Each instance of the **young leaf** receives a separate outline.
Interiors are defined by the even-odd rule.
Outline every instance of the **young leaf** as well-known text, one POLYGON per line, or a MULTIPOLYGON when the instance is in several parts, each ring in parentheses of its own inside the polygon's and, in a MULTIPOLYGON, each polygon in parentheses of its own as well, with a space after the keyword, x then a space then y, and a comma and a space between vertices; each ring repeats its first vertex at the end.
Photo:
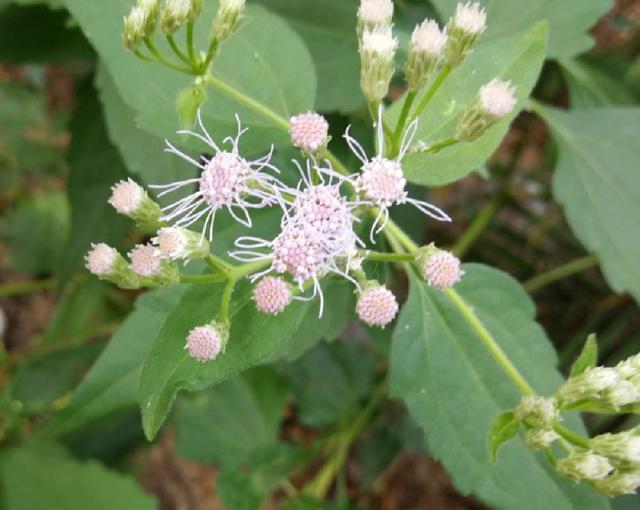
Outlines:
MULTIPOLYGON (((593 41, 588 31, 612 6, 613 0, 581 0, 577 3, 569 4, 552 0, 509 0, 507 1, 481 2, 487 7, 487 30, 482 35, 482 40, 490 41, 507 35, 511 35, 526 28, 537 21, 547 19, 550 28, 549 57, 553 58, 562 57, 569 57, 586 51, 593 45, 593 41)), ((441 20, 446 21, 454 12, 459 0, 431 0, 441 16, 441 20)))
MULTIPOLYGON (((547 33, 547 25, 543 21, 525 32, 494 40, 478 46, 459 68, 455 69, 438 90, 419 117, 419 123, 413 146, 403 160, 403 169, 408 180, 422 185, 442 185, 458 180, 483 164, 495 150, 506 133, 510 123, 519 112, 537 80, 545 56, 547 33), (420 143, 432 144, 453 136, 459 116, 478 93, 481 86, 496 78, 510 80, 515 87, 518 103, 512 113, 508 115, 475 141, 464 143, 458 143, 434 153, 418 150, 420 143)), ((404 99, 400 99, 386 114, 386 120, 392 126, 396 125, 404 99)), ((419 104, 419 95, 414 105, 419 104)))
MULTIPOLYGON (((220 47, 212 71, 220 86, 207 88, 209 99, 202 107, 203 119, 208 129, 220 139, 236 132, 234 113, 238 113, 246 127, 252 128, 243 138, 243 145, 259 150, 273 144, 289 144, 289 138, 285 124, 275 125, 293 115, 313 108, 316 90, 315 69, 308 51, 298 36, 284 21, 257 5, 249 5, 238 31, 220 47), (238 95, 247 98, 274 113, 280 120, 256 112, 237 99, 238 95)), ((107 67, 122 98, 136 113, 136 122, 140 127, 161 138, 171 136, 180 127, 175 105, 179 92, 191 83, 193 78, 155 63, 142 61, 123 47, 121 42, 122 20, 133 5, 130 0, 106 0, 96 3, 83 0, 63 0, 107 67)), ((210 24, 215 15, 218 1, 204 2, 203 9, 195 28, 195 39, 197 47, 204 49, 209 45, 210 24)), ((158 48, 169 55, 170 48, 158 38, 158 48)))
MULTIPOLYGON (((431 453, 444 464, 459 491, 474 494, 489 506, 509 510, 535 510, 550 508, 557 510, 591 510, 607 508, 607 502, 588 487, 577 485, 559 476, 545 458, 531 453, 519 438, 514 439, 495 465, 491 462, 487 445, 487 434, 496 415, 517 405, 520 395, 512 381, 507 378, 462 314, 445 293, 430 287, 417 275, 411 274, 409 298, 402 311, 394 333, 391 358, 390 386, 393 394, 404 399, 414 420, 423 428, 431 453)), ((535 307, 518 283, 500 271, 476 264, 466 264, 466 273, 456 289, 463 300, 471 307, 514 365, 541 395, 552 394, 563 379, 555 368, 557 356, 540 326, 534 321, 535 307)), ((568 427, 584 430, 577 420, 568 420, 568 427)))
POLYGON ((613 289, 619 292, 628 291, 640 302, 640 275, 637 262, 640 258, 640 238, 637 234, 637 228, 640 223, 640 172, 640 153, 637 149, 637 135, 640 130, 640 108, 602 108, 585 111, 565 112, 538 104, 535 109, 549 124, 554 138, 559 147, 559 155, 553 181, 554 196, 565 208, 567 219, 573 231, 586 248, 598 256, 603 273, 613 289))
POLYGON ((588 337, 580 354, 573 364, 570 371, 570 376, 573 377, 579 375, 589 368, 597 366, 598 354, 598 348, 596 335, 592 333, 588 337))
POLYGON ((181 455, 195 460, 220 464, 239 463, 245 461, 254 450, 274 444, 278 441, 278 432, 289 390, 285 380, 270 367, 257 367, 203 392, 183 395, 176 403, 176 410, 173 422, 176 433, 176 448, 181 455))
POLYGON ((0 505, 7 510, 45 509, 50 510, 112 510, 116 508, 120 510, 153 510, 156 506, 152 498, 144 493, 136 484, 134 478, 109 470, 95 461, 79 462, 67 456, 58 448, 47 445, 29 445, 5 451, 0 459, 0 505))
POLYGON ((491 461, 495 463, 497 458, 497 454, 500 447, 504 443, 516 436, 518 432, 520 424, 518 420, 514 417, 513 412, 510 411, 499 414, 494 420, 491 426, 488 437, 489 448, 491 461))
POLYGON ((351 309, 352 291, 344 282, 331 282, 325 288, 325 301, 332 304, 319 320, 317 302, 305 302, 295 301, 276 317, 258 313, 251 298, 252 285, 243 280, 236 289, 230 312, 231 327, 229 341, 223 354, 213 362, 200 363, 190 357, 184 348, 184 342, 189 330, 198 325, 206 324, 216 316, 222 291, 221 286, 201 285, 191 287, 185 294, 178 305, 168 317, 156 339, 143 369, 140 388, 140 402, 145 433, 150 440, 155 436, 170 409, 177 392, 182 389, 193 391, 200 390, 220 382, 250 367, 286 356, 289 349, 299 344, 307 345, 325 336, 330 336, 341 329, 351 309))

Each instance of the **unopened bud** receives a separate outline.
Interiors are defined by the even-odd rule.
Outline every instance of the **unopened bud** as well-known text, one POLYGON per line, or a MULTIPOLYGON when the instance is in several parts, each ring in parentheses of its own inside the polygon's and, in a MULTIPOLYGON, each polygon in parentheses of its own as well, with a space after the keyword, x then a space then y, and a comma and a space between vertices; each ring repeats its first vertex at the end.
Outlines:
POLYGON ((504 81, 495 79, 481 87, 478 96, 471 105, 461 117, 456 128, 456 139, 459 141, 473 141, 482 135, 497 122, 511 112, 517 103, 515 96, 515 90, 510 81, 504 81))
POLYGON ((446 50, 447 60, 448 64, 455 67, 461 63, 466 57, 479 36, 486 29, 486 12, 480 4, 476 2, 467 2, 465 3, 458 3, 455 14, 448 24, 447 30, 449 35, 446 50))
POLYGON ((167 227, 159 229, 157 236, 151 240, 158 246, 161 257, 171 260, 176 260, 181 259, 188 260, 205 258, 210 252, 210 245, 203 235, 181 227, 167 227))
POLYGON ((131 179, 118 181, 111 189, 112 193, 108 201, 118 213, 129 217, 135 221, 140 227, 156 227, 160 220, 161 214, 161 210, 159 205, 149 197, 147 193, 141 186, 131 179))
POLYGON ((268 276, 263 278, 258 282, 253 291, 253 299, 258 310, 264 313, 272 315, 276 315, 284 310, 290 304, 292 297, 292 293, 286 281, 282 278, 268 276))
POLYGON ((361 0, 357 15, 357 29, 358 37, 360 38, 365 29, 370 30, 377 26, 390 25, 393 17, 394 8, 392 0, 361 0))
POLYGON ((602 392, 601 398, 604 403, 614 407, 620 407, 635 403, 640 401, 640 388, 628 380, 621 379, 617 381, 612 385, 602 392))
POLYGON ((443 289, 452 287, 460 280, 464 273, 460 265, 460 261, 456 256, 449 252, 438 248, 432 243, 418 250, 416 260, 422 275, 429 285, 436 288, 443 289))
POLYGON ((145 245, 136 245, 129 254, 131 262, 131 268, 141 277, 150 279, 156 284, 161 285, 165 285, 179 282, 180 278, 177 266, 174 262, 162 258, 158 249, 150 244, 145 245))
MULTIPOLYGON (((123 30, 122 37, 124 46, 129 49, 134 49, 138 47, 144 39, 149 35, 148 28, 152 19, 145 8, 138 5, 131 9, 130 13, 124 18, 123 25, 123 30)), ((153 25, 155 25, 155 18, 153 18, 153 25)))
POLYGON ((383 99, 387 94, 390 82, 394 72, 394 59, 398 44, 398 39, 394 37, 390 26, 378 26, 370 30, 364 29, 360 45, 361 69, 361 88, 369 101, 377 101, 383 99))
POLYGON ((290 118, 290 135, 292 143, 308 155, 312 155, 321 151, 326 148, 329 141, 329 137, 328 133, 329 125, 326 119, 320 114, 313 112, 306 112, 290 118))
POLYGON ((636 354, 620 362, 614 367, 620 376, 625 379, 629 379, 637 375, 640 375, 640 354, 636 354))
POLYGON ((524 440, 529 449, 533 451, 545 448, 549 446, 560 437, 556 432, 550 429, 527 429, 524 434, 524 440))
POLYGON ((86 266, 89 271, 101 279, 109 281, 117 285, 122 288, 129 289, 137 288, 140 286, 138 276, 129 266, 126 260, 119 254, 117 250, 104 243, 92 244, 91 248, 85 257, 86 266))
POLYGON ((620 379, 615 369, 607 367, 594 367, 586 370, 581 374, 575 377, 568 379, 559 389, 556 396, 565 403, 572 403, 580 400, 598 397, 599 393, 610 387, 620 379))
POLYGON ((558 421, 559 413, 555 400, 551 398, 536 396, 524 396, 514 410, 514 416, 520 421, 532 427, 540 429, 548 429, 552 427, 554 423, 558 421))
POLYGON ((192 329, 188 334, 186 339, 185 348, 191 357, 201 362, 205 362, 213 360, 222 352, 223 352, 229 337, 228 325, 220 323, 215 321, 204 326, 199 326, 192 329))
POLYGON ((385 287, 374 281, 369 281, 364 286, 359 296, 356 307, 356 311, 359 318, 364 322, 370 326, 376 326, 383 327, 390 323, 396 315, 399 307, 396 299, 393 293, 385 287))
POLYGON ((427 82, 438 65, 447 39, 446 31, 441 31, 434 20, 426 20, 416 26, 412 34, 407 62, 405 68, 405 74, 409 90, 416 91, 422 88, 427 82))
POLYGON ((588 452, 584 453, 574 453, 557 461, 556 468, 558 472, 577 481, 584 479, 589 480, 599 480, 605 478, 614 468, 606 457, 588 452))
POLYGON ((175 32, 188 21, 193 21, 201 9, 202 4, 202 0, 192 1, 194 0, 166 0, 160 13, 160 27, 163 33, 167 35, 171 35, 175 32))
POLYGON ((612 497, 625 494, 633 494, 640 486, 640 471, 634 472, 624 472, 612 474, 601 480, 598 480, 593 483, 594 488, 600 493, 605 496, 612 497))
POLYGON ((616 434, 601 434, 590 439, 590 446, 593 451, 614 460, 622 462, 640 463, 640 436, 636 435, 633 431, 627 431, 616 434))
POLYGON ((245 5, 245 0, 220 0, 218 11, 213 23, 213 37, 219 42, 227 39, 234 33, 241 18, 245 5))

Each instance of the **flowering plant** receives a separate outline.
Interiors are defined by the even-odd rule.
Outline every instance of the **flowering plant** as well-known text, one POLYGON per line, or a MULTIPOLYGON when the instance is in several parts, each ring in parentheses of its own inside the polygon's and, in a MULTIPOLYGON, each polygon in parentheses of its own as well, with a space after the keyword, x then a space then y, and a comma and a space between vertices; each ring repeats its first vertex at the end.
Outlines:
MULTIPOLYGON (((282 508, 314 508, 325 503, 332 487, 341 492, 341 474, 352 443, 373 421, 395 405, 385 396, 399 399, 424 435, 430 452, 449 472, 457 489, 497 508, 604 508, 605 498, 634 493, 640 486, 640 432, 636 428, 588 433, 578 413, 619 417, 640 413, 640 359, 631 353, 611 367, 599 366, 596 336, 590 336, 565 380, 555 368, 556 357, 522 286, 500 270, 459 260, 490 222, 502 198, 493 199, 451 247, 437 237, 441 225, 461 222, 436 188, 461 179, 484 165, 523 108, 548 122, 560 148, 555 191, 579 240, 595 255, 539 278, 553 279, 600 262, 611 287, 640 297, 640 280, 620 250, 638 254, 638 244, 603 228, 584 196, 600 191, 619 198, 612 215, 626 225, 637 213, 636 192, 627 176, 637 157, 626 158, 618 181, 608 182, 602 162, 612 147, 594 138, 593 110, 573 116, 529 97, 547 56, 557 57, 561 19, 539 13, 518 29, 501 24, 500 9, 486 9, 480 1, 434 0, 440 24, 417 5, 413 11, 389 0, 327 3, 331 17, 348 11, 348 67, 332 76, 321 73, 335 58, 297 23, 320 23, 322 6, 274 0, 245 5, 245 0, 146 0, 105 2, 105 24, 89 2, 65 0, 65 4, 99 55, 96 83, 105 112, 101 136, 114 142, 114 157, 126 159, 126 171, 101 174, 102 194, 83 211, 74 206, 74 222, 92 209, 119 226, 116 233, 95 220, 81 238, 86 269, 109 287, 140 295, 132 312, 43 436, 56 439, 110 414, 129 397, 139 405, 145 437, 153 442, 169 417, 179 448, 189 457, 221 464, 217 493, 229 508, 258 508, 270 492, 285 500, 282 508), (276 434, 290 392, 301 422, 331 431, 302 445, 276 434), (575 174, 588 171, 583 195, 575 196, 575 174), (116 19, 125 50, 112 51, 116 19), (327 361, 306 371, 314 356, 327 356, 327 361), (323 406, 322 398, 338 398, 334 408, 323 406), (220 425, 236 413, 239 424, 220 425), (201 409, 196 394, 208 399, 201 409), (292 475, 307 472, 302 483, 292 475)), ((625 131, 616 140, 618 150, 631 137, 625 131)), ((601 113, 613 127, 617 112, 601 113)))

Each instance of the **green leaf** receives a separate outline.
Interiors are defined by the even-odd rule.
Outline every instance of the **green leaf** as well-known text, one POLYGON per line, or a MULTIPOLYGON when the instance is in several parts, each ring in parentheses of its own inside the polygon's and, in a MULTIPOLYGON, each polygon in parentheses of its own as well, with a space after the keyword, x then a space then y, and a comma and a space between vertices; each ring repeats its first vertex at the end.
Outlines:
MULTIPOLYGON (((316 89, 314 66, 307 49, 293 30, 282 20, 259 6, 248 5, 244 19, 238 31, 222 45, 213 65, 213 75, 232 89, 267 108, 283 119, 288 119, 291 115, 313 108, 316 89)), ((178 93, 191 83, 192 78, 158 64, 142 61, 121 46, 122 17, 131 9, 131 0, 107 0, 96 3, 83 0, 65 0, 66 5, 108 68, 123 99, 136 113, 137 125, 162 138, 172 135, 180 125, 175 104, 178 93)), ((257 149, 259 144, 263 148, 273 143, 290 144, 285 125, 275 130, 273 121, 249 109, 218 89, 208 88, 209 99, 202 109, 205 124, 211 132, 221 136, 235 133, 236 128, 233 113, 239 113, 244 125, 252 128, 242 142, 257 149)), ((199 48, 208 48, 208 37, 218 2, 206 2, 196 26, 196 43, 199 48)), ((159 49, 168 54, 170 50, 158 37, 159 49)), ((176 40, 183 40, 183 33, 177 33, 176 40)))
POLYGON ((341 342, 330 343, 319 343, 295 362, 284 367, 289 379, 296 401, 300 418, 306 424, 317 427, 337 422, 351 415, 361 399, 367 395, 372 386, 374 370, 374 360, 369 350, 355 342, 341 342))
POLYGON ((640 108, 603 108, 586 111, 565 112, 540 105, 535 109, 548 123, 560 151, 553 180, 553 193, 558 202, 564 206, 567 219, 574 233, 589 251, 597 255, 604 275, 613 289, 619 292, 628 291, 640 302, 640 237, 637 233, 640 222, 640 172, 640 154, 637 149, 637 135, 640 130, 640 108))
MULTIPOLYGON (((503 447, 499 461, 491 464, 486 438, 496 415, 514 407, 521 397, 514 384, 507 378, 464 317, 445 293, 430 287, 418 276, 411 274, 409 298, 402 311, 394 335, 391 359, 390 384, 392 394, 404 399, 413 418, 424 430, 431 454, 442 461, 459 491, 474 494, 489 506, 509 510, 538 510, 544 508, 559 510, 586 510, 607 508, 607 502, 586 486, 579 486, 559 476, 544 456, 529 452, 519 437, 503 447)), ((466 273, 456 290, 499 344, 511 361, 539 394, 552 394, 563 379, 555 368, 557 356, 540 326, 534 321, 535 307, 520 285, 502 272, 481 265, 467 264, 464 268, 466 273)), ((579 430, 585 430, 576 420, 568 420, 568 425, 579 430)))
MULTIPOLYGON (((527 28, 537 21, 547 19, 550 28, 549 57, 553 58, 562 57, 570 57, 590 49, 594 42, 587 32, 613 5, 613 0, 582 0, 571 5, 553 0, 496 0, 482 2, 487 8, 487 30, 482 36, 482 40, 490 41, 507 35, 511 35, 527 28)), ((446 21, 454 12, 458 0, 431 0, 441 16, 441 20, 446 21)))
POLYGON ((558 61, 566 79, 570 94, 571 106, 576 109, 587 109, 608 106, 632 104, 636 102, 630 86, 628 86, 623 78, 630 63, 616 58, 608 53, 605 59, 588 56, 572 59, 565 59, 558 61))
POLYGON ((360 63, 355 29, 356 23, 357 2, 353 0, 326 0, 319 2, 312 0, 257 0, 263 5, 282 16, 300 36, 308 47, 315 64, 318 82, 318 92, 315 105, 317 110, 349 112, 359 107, 365 101, 359 86, 359 78, 360 63))
POLYGON ((517 435, 520 425, 519 421, 514 416, 513 412, 510 411, 499 414, 494 420, 490 429, 488 438, 490 455, 491 461, 495 463, 497 459, 497 453, 502 444, 508 441, 517 435))
POLYGON ((9 245, 10 262, 13 267, 21 272, 34 274, 48 274, 58 270, 63 260, 69 233, 69 208, 66 198, 63 193, 56 191, 50 191, 38 196, 22 201, 17 207, 0 219, 0 238, 9 245))
POLYGON ((68 13, 62 10, 54 11, 44 5, 32 5, 21 7, 12 5, 3 9, 0 4, 0 59, 5 62, 17 64, 32 63, 54 63, 80 60, 84 59, 89 60, 94 58, 94 53, 84 37, 77 27, 70 27, 68 13), (14 28, 20 26, 20 31, 14 28))
POLYGON ((597 365, 598 355, 597 339, 595 334, 590 334, 587 339, 583 348, 580 354, 573 364, 570 371, 570 376, 573 377, 579 375, 589 368, 595 367, 597 365))
MULTIPOLYGON (((494 40, 478 46, 459 68, 455 69, 438 90, 420 116, 420 121, 414 141, 415 151, 410 150, 403 160, 403 169, 408 180, 422 185, 441 185, 456 181, 482 165, 496 149, 506 133, 510 123, 519 112, 537 80, 545 56, 547 29, 546 23, 539 23, 526 32, 494 40), (517 104, 514 111, 473 142, 459 143, 445 148, 434 154, 418 150, 417 143, 433 144, 453 136, 460 115, 479 92, 481 86, 497 77, 510 80, 516 88, 517 104)), ((387 121, 395 127, 404 100, 399 100, 387 113, 387 121)), ((419 104, 420 96, 415 104, 419 104)))
POLYGON ((48 425, 45 431, 47 435, 54 436, 71 432, 97 420, 103 419, 115 412, 135 406, 138 402, 138 391, 140 375, 145 357, 153 341, 160 330, 165 319, 176 305, 186 290, 186 286, 175 286, 167 289, 145 293, 136 302, 135 309, 112 338, 109 343, 82 382, 76 389, 68 406, 58 414, 48 425))
POLYGON ((327 285, 324 300, 332 305, 326 309, 322 319, 318 319, 318 302, 294 302, 280 315, 273 317, 257 312, 251 298, 252 287, 248 281, 242 281, 236 288, 232 302, 230 317, 231 322, 230 339, 223 354, 213 362, 201 364, 190 357, 184 348, 184 341, 189 330, 198 325, 205 324, 216 316, 222 291, 222 285, 200 285, 191 287, 165 322, 149 354, 143 370, 140 389, 140 402, 145 433, 150 440, 155 436, 170 409, 178 390, 200 390, 220 382, 252 366, 274 360, 287 355, 288 350, 300 344, 306 345, 325 336, 330 336, 341 329, 351 308, 352 291, 344 282, 333 282, 327 285))
POLYGON ((203 392, 185 395, 177 401, 173 423, 176 433, 176 448, 181 455, 195 460, 220 464, 239 463, 247 459, 250 453, 259 448, 271 445, 278 441, 278 432, 288 394, 288 388, 283 379, 273 369, 266 367, 257 367, 203 392))
POLYGON ((62 282, 66 282, 72 273, 80 264, 91 243, 96 242, 116 243, 132 224, 126 219, 118 215, 107 202, 111 192, 111 186, 117 181, 128 176, 117 151, 109 142, 99 102, 93 89, 86 88, 80 98, 71 125, 72 138, 68 159, 71 170, 67 187, 71 209, 71 217, 72 229, 60 278, 62 282))
POLYGON ((57 449, 43 447, 39 445, 38 449, 32 446, 17 448, 4 452, 0 458, 0 482, 2 486, 0 492, 0 502, 6 510, 44 509, 51 510, 85 510, 89 507, 93 510, 151 510, 157 507, 155 502, 136 485, 134 478, 108 470, 97 462, 79 462, 66 456, 57 449))

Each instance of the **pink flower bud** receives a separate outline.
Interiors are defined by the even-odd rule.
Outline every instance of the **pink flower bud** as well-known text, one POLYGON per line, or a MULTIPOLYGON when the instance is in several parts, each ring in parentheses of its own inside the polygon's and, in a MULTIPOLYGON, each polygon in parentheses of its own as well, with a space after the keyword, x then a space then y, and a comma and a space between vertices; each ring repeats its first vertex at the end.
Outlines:
POLYGON ((187 336, 185 348, 194 359, 201 362, 209 361, 215 359, 221 351, 224 343, 221 334, 216 328, 210 325, 199 326, 192 329, 187 336))
POLYGON ((154 277, 158 272, 161 265, 161 260, 158 249, 149 244, 146 245, 136 245, 129 255, 131 262, 132 269, 139 275, 145 277, 154 277))
POLYGON ((422 275, 431 286, 441 289, 449 288, 455 285, 461 278, 464 273, 460 267, 460 260, 451 253, 443 250, 439 250, 424 259, 421 269, 422 275))
POLYGON ((377 284, 374 284, 363 290, 359 297, 356 307, 356 311, 360 319, 368 325, 384 327, 392 321, 396 315, 398 310, 398 304, 394 294, 385 287, 377 284))
POLYGON ((91 249, 85 257, 87 269, 96 276, 105 276, 111 273, 118 258, 118 253, 115 249, 104 243, 99 243, 97 244, 92 244, 91 249))
POLYGON ((276 315, 284 310, 290 302, 292 298, 291 292, 286 282, 281 278, 268 276, 261 279, 254 288, 253 294, 253 298, 256 304, 256 308, 260 311, 267 314, 276 315))
POLYGON ((328 142, 328 133, 329 125, 325 118, 320 114, 313 112, 306 112, 290 118, 290 135, 293 144, 297 147, 308 153, 313 153, 325 147, 328 142))
POLYGON ((108 203, 114 207, 118 213, 125 215, 130 215, 138 210, 142 202, 145 197, 145 193, 141 186, 131 179, 122 180, 113 185, 111 197, 108 199, 108 203))

